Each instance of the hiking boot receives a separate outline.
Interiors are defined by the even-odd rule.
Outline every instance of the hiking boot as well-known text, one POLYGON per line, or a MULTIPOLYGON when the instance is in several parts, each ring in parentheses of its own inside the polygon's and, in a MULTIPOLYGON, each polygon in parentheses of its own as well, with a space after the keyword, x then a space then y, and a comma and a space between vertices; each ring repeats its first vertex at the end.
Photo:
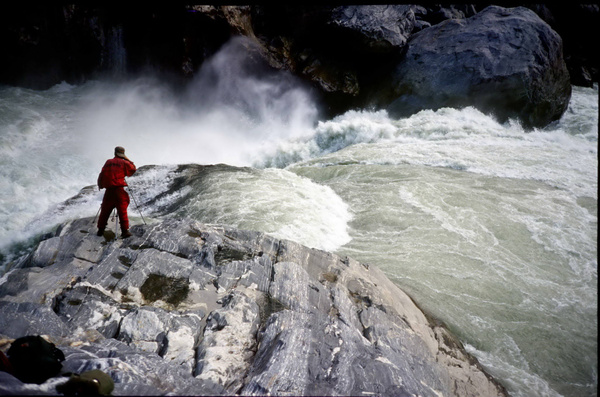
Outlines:
POLYGON ((105 229, 98 229, 97 234, 97 236, 103 236, 104 234, 105 229))
POLYGON ((122 239, 123 238, 127 238, 132 236, 132 233, 128 230, 123 230, 121 234, 122 239))

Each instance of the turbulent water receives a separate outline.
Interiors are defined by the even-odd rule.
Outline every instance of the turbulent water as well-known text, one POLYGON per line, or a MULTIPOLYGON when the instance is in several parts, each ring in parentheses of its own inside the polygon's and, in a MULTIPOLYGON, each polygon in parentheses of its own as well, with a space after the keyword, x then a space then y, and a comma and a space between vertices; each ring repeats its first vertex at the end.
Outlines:
POLYGON ((45 92, 0 86, 0 245, 2 267, 27 251, 36 238, 66 219, 97 214, 102 193, 92 189, 65 204, 61 203, 95 181, 101 167, 116 145, 122 145, 136 165, 159 165, 128 179, 139 210, 133 201, 129 211, 134 223, 140 222, 139 209, 149 222, 160 216, 190 216, 207 223, 221 223, 265 232, 379 266, 424 309, 445 322, 490 373, 502 382, 513 396, 597 396, 597 199, 598 89, 575 87, 569 109, 559 122, 543 130, 525 131, 516 122, 501 124, 474 109, 424 111, 405 119, 393 120, 383 111, 352 111, 331 120, 317 121, 317 106, 302 86, 286 75, 246 73, 244 56, 233 46, 220 53, 201 70, 189 91, 177 97, 155 80, 144 78, 122 83, 92 82, 77 87, 62 83, 45 92), (200 184, 191 184, 165 195, 177 174, 177 163, 234 165, 213 167, 200 184))

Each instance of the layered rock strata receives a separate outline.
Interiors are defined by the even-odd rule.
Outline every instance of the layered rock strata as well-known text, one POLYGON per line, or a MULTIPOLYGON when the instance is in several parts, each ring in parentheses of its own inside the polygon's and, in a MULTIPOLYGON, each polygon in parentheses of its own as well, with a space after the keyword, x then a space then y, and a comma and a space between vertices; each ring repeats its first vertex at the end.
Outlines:
MULTIPOLYGON (((426 396, 505 396, 504 388, 487 375, 475 359, 465 352, 460 342, 441 325, 429 320, 408 296, 391 282, 377 267, 256 232, 206 225, 191 221, 173 220, 131 227, 134 236, 123 240, 108 232, 102 237, 96 236, 92 218, 65 223, 51 236, 47 236, 26 259, 2 276, 0 287, 0 346, 5 350, 13 339, 30 334, 43 334, 66 354, 62 372, 80 373, 92 369, 102 369, 115 380, 114 395, 379 395, 426 396)), ((6 373, 0 371, 0 394, 56 394, 54 387, 68 380, 64 377, 52 378, 42 385, 27 385, 6 373)))

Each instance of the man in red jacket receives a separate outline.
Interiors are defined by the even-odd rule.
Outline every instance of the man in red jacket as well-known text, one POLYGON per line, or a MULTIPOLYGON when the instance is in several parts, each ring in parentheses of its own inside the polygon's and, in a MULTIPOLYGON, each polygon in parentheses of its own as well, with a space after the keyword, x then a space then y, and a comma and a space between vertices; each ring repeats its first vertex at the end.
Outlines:
POLYGON ((103 236, 110 214, 115 207, 120 221, 122 239, 130 237, 129 224, 127 210, 130 200, 129 196, 124 188, 127 184, 125 178, 133 175, 136 171, 136 167, 133 162, 129 160, 125 154, 125 148, 118 146, 115 149, 115 157, 106 161, 102 169, 97 182, 100 189, 107 188, 102 202, 101 209, 98 221, 98 229, 97 236, 103 236))

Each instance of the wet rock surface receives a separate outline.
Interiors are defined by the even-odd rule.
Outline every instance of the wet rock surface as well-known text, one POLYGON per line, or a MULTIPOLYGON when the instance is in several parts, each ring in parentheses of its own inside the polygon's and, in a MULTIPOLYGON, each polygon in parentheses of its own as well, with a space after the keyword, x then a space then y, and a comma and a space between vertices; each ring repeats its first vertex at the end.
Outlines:
MULTIPOLYGON (((65 353, 62 373, 99 369, 109 374, 116 384, 112 395, 340 395, 503 396, 506 391, 482 370, 479 364, 443 326, 430 321, 405 293, 388 280, 378 268, 256 232, 206 225, 193 221, 168 220, 164 222, 131 227, 133 238, 96 237, 91 217, 66 223, 0 280, 0 348, 7 349, 11 341, 27 334, 43 335, 65 353)), ((1 371, 0 394, 56 394, 55 387, 69 378, 57 376, 40 385, 26 384, 1 371)))

